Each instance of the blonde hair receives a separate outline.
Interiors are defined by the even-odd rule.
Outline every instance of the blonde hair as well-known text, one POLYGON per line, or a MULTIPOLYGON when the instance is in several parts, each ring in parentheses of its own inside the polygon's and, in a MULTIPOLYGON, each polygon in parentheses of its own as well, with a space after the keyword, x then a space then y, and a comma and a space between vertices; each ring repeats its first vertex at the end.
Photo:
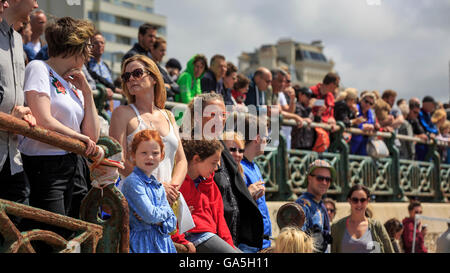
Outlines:
MULTIPOLYGON (((241 149, 245 149, 245 141, 243 136, 239 132, 231 131, 225 131, 222 135, 224 141, 232 141, 236 143, 241 149)), ((238 166, 238 170, 244 178, 244 171, 240 163, 238 162, 236 162, 238 166)))
POLYGON ((282 229, 280 233, 277 237, 275 241, 275 253, 314 253, 314 243, 312 238, 299 228, 289 226, 282 229))
MULTIPOLYGON (((142 55, 135 55, 123 61, 121 75, 125 72, 127 65, 135 61, 139 62, 143 65, 146 70, 150 72, 150 76, 156 81, 154 88, 154 105, 161 109, 165 108, 166 96, 166 90, 164 85, 164 81, 155 62, 146 56, 142 55)), ((122 89, 126 97, 129 104, 135 103, 136 99, 134 95, 131 95, 127 86, 128 83, 122 82, 122 89)))
POLYGON ((431 118, 432 123, 436 124, 437 123, 442 119, 447 117, 446 111, 443 109, 437 109, 433 114, 431 118))
POLYGON ((448 120, 447 120, 440 126, 439 130, 441 133, 446 129, 450 129, 450 121, 448 120))
POLYGON ((357 100, 358 98, 357 92, 358 94, 358 92, 356 88, 346 88, 344 91, 340 92, 338 98, 337 96, 336 101, 345 100, 357 100))

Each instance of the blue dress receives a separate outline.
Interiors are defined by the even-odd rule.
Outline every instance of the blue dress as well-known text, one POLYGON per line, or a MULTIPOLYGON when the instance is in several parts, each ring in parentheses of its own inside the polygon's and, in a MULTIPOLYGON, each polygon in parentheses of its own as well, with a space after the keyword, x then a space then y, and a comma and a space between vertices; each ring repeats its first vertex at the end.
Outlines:
POLYGON ((139 168, 135 167, 132 173, 123 182, 122 192, 128 201, 129 209, 130 241, 130 253, 176 253, 176 250, 169 234, 176 229, 177 222, 176 217, 167 200, 164 188, 161 183, 157 181, 153 175, 149 177, 143 172, 139 168), (137 219, 133 212, 136 212, 143 221, 137 219), (161 225, 156 224, 161 223, 161 225))
MULTIPOLYGON (((263 196, 256 200, 256 202, 263 218, 264 232, 264 236, 262 248, 263 249, 270 247, 271 245, 270 237, 272 236, 272 227, 270 218, 270 214, 267 206, 265 196, 263 196)), ((243 168, 244 172, 245 180, 247 187, 254 183, 261 181, 264 181, 260 170, 258 166, 255 162, 250 162, 244 157, 240 163, 243 168)))

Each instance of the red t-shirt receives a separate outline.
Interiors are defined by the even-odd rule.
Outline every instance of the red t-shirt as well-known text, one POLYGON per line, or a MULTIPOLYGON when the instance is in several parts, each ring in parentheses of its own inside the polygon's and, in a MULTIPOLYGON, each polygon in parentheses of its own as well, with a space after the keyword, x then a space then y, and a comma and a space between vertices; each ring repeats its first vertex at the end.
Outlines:
MULTIPOLYGON (((320 93, 320 87, 322 86, 322 82, 318 84, 310 87, 310 88, 313 93, 315 98, 318 99, 323 99, 325 103, 326 110, 323 112, 322 117, 322 122, 327 122, 330 117, 334 118, 334 110, 335 100, 334 96, 332 92, 328 92, 325 96, 320 93)), ((313 106, 312 111, 315 116, 318 110, 318 107, 314 107, 313 106)))
MULTIPOLYGON (((215 234, 232 246, 234 247, 232 237, 224 217, 224 212, 222 196, 218 188, 213 179, 214 173, 205 180, 200 182, 196 188, 194 181, 187 175, 180 189, 187 204, 191 211, 192 217, 196 226, 187 232, 191 233, 195 233, 210 232, 215 234)), ((177 243, 183 244, 187 243, 183 234, 180 235, 177 230, 177 234, 172 236, 172 240, 177 243)))

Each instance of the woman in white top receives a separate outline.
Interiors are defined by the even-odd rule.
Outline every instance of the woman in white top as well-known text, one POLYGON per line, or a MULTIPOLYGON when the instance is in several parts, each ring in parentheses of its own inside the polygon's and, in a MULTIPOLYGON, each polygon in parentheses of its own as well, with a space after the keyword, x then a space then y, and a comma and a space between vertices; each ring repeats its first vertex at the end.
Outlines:
POLYGON ((125 60, 122 66, 122 88, 129 105, 120 106, 114 110, 112 114, 109 135, 120 142, 123 148, 124 156, 125 169, 120 171, 122 177, 128 176, 133 171, 133 165, 130 156, 129 147, 134 135, 141 130, 146 129, 158 130, 163 140, 165 147, 165 157, 156 170, 152 173, 158 181, 164 185, 170 205, 177 199, 179 194, 178 190, 184 180, 187 170, 187 163, 178 132, 174 117, 169 111, 164 110, 166 98, 166 92, 163 79, 155 63, 147 57, 142 55, 136 55, 125 60))
MULTIPOLYGON (((39 126, 52 130, 75 139, 83 141, 87 145, 86 156, 94 153, 99 134, 99 121, 91 89, 81 69, 90 54, 90 39, 94 32, 94 27, 90 22, 83 20, 77 20, 70 17, 62 17, 46 28, 45 34, 50 58, 46 61, 36 60, 29 63, 26 68, 24 89, 25 95, 25 101, 33 113, 39 126)), ((20 143, 19 148, 22 154, 24 169, 30 179, 30 205, 58 213, 78 218, 80 202, 87 193, 90 181, 87 163, 83 157, 29 138, 24 138, 20 143)))

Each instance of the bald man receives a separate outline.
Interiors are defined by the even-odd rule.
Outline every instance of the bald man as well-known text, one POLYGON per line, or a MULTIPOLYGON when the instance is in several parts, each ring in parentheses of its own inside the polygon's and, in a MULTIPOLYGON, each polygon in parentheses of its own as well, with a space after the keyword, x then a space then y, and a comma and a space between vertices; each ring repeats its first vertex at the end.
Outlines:
POLYGON ((246 105, 254 105, 258 107, 263 105, 267 105, 266 96, 266 92, 271 84, 272 80, 272 74, 270 70, 264 67, 259 67, 255 72, 249 87, 247 95, 245 102, 246 105))

